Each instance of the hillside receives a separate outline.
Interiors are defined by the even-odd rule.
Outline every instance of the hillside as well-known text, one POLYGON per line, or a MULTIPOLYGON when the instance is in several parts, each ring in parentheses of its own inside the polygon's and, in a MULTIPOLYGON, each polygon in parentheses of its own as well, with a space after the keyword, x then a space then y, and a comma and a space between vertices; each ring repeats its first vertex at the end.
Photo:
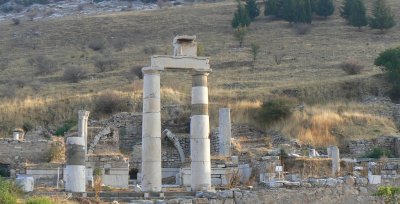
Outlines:
MULTIPOLYGON (((212 123, 216 123, 217 108, 228 105, 232 107, 234 122, 254 123, 251 113, 248 109, 257 108, 261 102, 276 96, 286 96, 295 97, 306 104, 306 110, 315 110, 315 106, 322 112, 331 112, 336 113, 339 108, 352 114, 360 114, 366 116, 368 123, 359 130, 341 133, 350 137, 354 133, 361 137, 370 137, 397 132, 393 122, 381 114, 391 108, 386 105, 361 103, 363 97, 374 95, 383 96, 386 86, 379 68, 373 66, 373 61, 381 51, 400 44, 400 25, 396 26, 384 35, 365 27, 360 31, 356 28, 349 26, 338 14, 337 8, 335 15, 325 20, 314 19, 310 33, 305 35, 298 35, 288 23, 281 21, 275 21, 263 16, 258 17, 251 25, 244 43, 244 48, 238 48, 238 43, 234 38, 230 23, 236 4, 233 0, 214 3, 200 4, 149 11, 135 11, 86 16, 71 16, 54 19, 44 19, 31 21, 23 20, 20 25, 14 25, 9 21, 0 21, 0 75, 1 87, 0 120, 3 137, 10 135, 10 130, 25 123, 57 127, 65 121, 76 117, 76 110, 83 108, 93 110, 93 102, 97 95, 105 90, 114 90, 129 103, 129 111, 140 111, 141 91, 141 81, 136 78, 132 84, 126 75, 133 75, 130 71, 132 67, 142 67, 148 65, 151 54, 172 54, 172 38, 178 34, 196 35, 199 43, 204 47, 204 55, 209 56, 213 71, 209 78, 212 123), (29 62, 41 55, 47 56, 54 64, 56 71, 50 74, 36 74, 36 67, 29 62), (68 83, 62 79, 63 69, 76 66, 87 71, 88 76, 78 83, 68 83), (365 67, 364 71, 357 75, 348 75, 340 68, 340 64, 349 59, 359 60, 365 67), (101 58, 112 58, 116 68, 101 73, 94 67, 94 61, 101 58), (249 49, 251 43, 258 43, 262 48, 254 68, 251 65, 251 55, 249 49), (99 41, 104 43, 104 49, 96 52, 88 46, 99 41), (274 61, 274 56, 283 56, 282 61, 279 65, 274 61)), ((165 72, 162 76, 163 98, 164 104, 186 104, 190 99, 191 76, 187 73, 177 73, 165 72)), ((389 0, 393 11, 398 11, 400 7, 398 0, 389 0)), ((396 21, 400 23, 400 16, 396 15, 396 21)), ((341 4, 337 0, 336 7, 341 4)), ((369 5, 373 0, 367 0, 369 5)))

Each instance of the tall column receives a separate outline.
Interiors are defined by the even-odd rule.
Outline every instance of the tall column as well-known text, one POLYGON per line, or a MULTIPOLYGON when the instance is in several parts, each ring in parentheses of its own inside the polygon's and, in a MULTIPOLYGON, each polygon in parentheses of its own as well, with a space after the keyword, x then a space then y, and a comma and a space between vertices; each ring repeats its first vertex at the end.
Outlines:
POLYGON ((87 148, 88 143, 87 138, 87 127, 88 119, 90 112, 88 111, 83 110, 79 110, 78 113, 78 137, 83 137, 87 148))
POLYGON ((210 150, 209 127, 208 102, 208 93, 207 80, 208 72, 201 72, 195 71, 192 76, 192 108, 190 128, 190 136, 191 158, 191 187, 192 191, 205 190, 211 190, 211 173, 210 150))
POLYGON ((161 124, 160 101, 160 72, 162 69, 155 67, 148 67, 141 69, 144 75, 143 80, 144 85, 143 88, 143 110, 142 133, 142 190, 146 192, 150 191, 153 192, 157 192, 161 191, 162 184, 161 153, 161 124))
POLYGON ((85 159, 86 149, 85 142, 83 137, 68 137, 66 143, 67 147, 66 154, 67 161, 66 162, 66 179, 65 190, 68 192, 86 192, 86 180, 85 175, 86 177, 85 159))
POLYGON ((218 132, 219 148, 219 155, 222 156, 230 157, 231 155, 231 128, 230 109, 228 108, 220 108, 219 111, 219 128, 218 132))

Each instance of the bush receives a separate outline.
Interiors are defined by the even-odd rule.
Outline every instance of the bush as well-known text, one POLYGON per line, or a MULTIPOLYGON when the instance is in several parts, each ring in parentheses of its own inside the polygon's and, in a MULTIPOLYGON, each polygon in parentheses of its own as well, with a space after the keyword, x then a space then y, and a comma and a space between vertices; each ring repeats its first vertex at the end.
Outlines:
POLYGON ((20 23, 20 19, 18 18, 12 18, 13 25, 19 25, 20 23))
POLYGON ((129 70, 130 71, 126 73, 125 76, 128 80, 132 82, 133 81, 137 78, 138 79, 143 79, 142 67, 138 66, 139 67, 133 67, 129 70))
POLYGON ((292 109, 295 105, 296 104, 295 100, 286 98, 276 98, 278 99, 273 99, 263 103, 261 109, 259 113, 259 116, 261 121, 267 123, 265 124, 270 124, 277 121, 284 119, 288 117, 292 114, 292 109))
POLYGON ((236 29, 236 28, 241 27, 247 27, 250 25, 251 21, 250 17, 249 17, 247 9, 242 5, 240 1, 239 1, 237 6, 237 10, 235 11, 234 16, 231 23, 232 27, 236 29))
POLYGON ((0 178, 0 203, 3 204, 16 204, 17 202, 17 195, 19 190, 18 189, 16 185, 12 182, 1 177, 0 178))
POLYGON ((122 51, 126 46, 128 44, 128 40, 123 39, 119 38, 111 40, 111 43, 114 48, 118 51, 122 51))
POLYGON ((380 147, 376 148, 375 148, 371 151, 364 155, 365 158, 376 158, 378 159, 382 157, 387 157, 392 158, 393 156, 393 155, 389 150, 384 148, 378 148, 380 147))
POLYGON ((379 55, 375 60, 374 63, 377 66, 382 66, 386 72, 386 77, 388 80, 392 85, 392 89, 390 92, 391 98, 394 100, 400 100, 400 47, 396 47, 398 48, 394 48, 388 49, 381 53, 379 55))
POLYGON ((153 54, 157 53, 157 48, 153 46, 149 47, 147 47, 143 48, 143 52, 147 55, 155 55, 153 54))
POLYGON ((48 197, 42 196, 38 196, 40 197, 33 197, 28 199, 26 203, 27 204, 54 204, 54 202, 48 197))
POLYGON ((64 122, 63 126, 57 129, 55 133, 55 135, 60 136, 64 136, 64 134, 70 130, 70 129, 76 125, 76 121, 72 120, 67 120, 69 121, 64 122))
POLYGON ((99 70, 97 71, 102 72, 109 71, 115 69, 118 65, 118 61, 113 58, 114 57, 108 56, 104 56, 100 57, 95 57, 94 60, 94 66, 99 70))
POLYGON ((86 77, 86 72, 83 68, 79 67, 71 67, 64 69, 63 78, 63 80, 67 81, 71 83, 77 83, 81 80, 86 77))
POLYGON ((127 110, 127 103, 116 93, 112 91, 106 91, 96 98, 94 102, 94 111, 100 114, 111 114, 115 112, 120 111, 127 110))
POLYGON ((96 39, 92 39, 90 42, 89 40, 88 47, 91 49, 95 51, 99 51, 104 49, 105 47, 105 42, 104 40, 99 38, 94 38, 96 39))
POLYGON ((398 203, 397 198, 397 197, 400 193, 400 187, 386 186, 381 186, 377 189, 379 190, 372 195, 377 196, 379 196, 384 197, 385 201, 385 203, 398 203))
POLYGON ((246 35, 247 35, 247 27, 237 27, 234 32, 234 36, 237 40, 239 43, 239 47, 242 47, 243 43, 244 40, 246 35))
POLYGON ((341 64, 340 66, 347 74, 351 75, 355 75, 361 73, 361 72, 364 68, 364 66, 357 60, 353 59, 349 59, 341 64))
POLYGON ((56 64, 54 61, 43 55, 38 55, 40 56, 37 56, 28 60, 28 63, 31 65, 36 67, 37 69, 37 74, 48 74, 52 73, 56 71, 56 64))

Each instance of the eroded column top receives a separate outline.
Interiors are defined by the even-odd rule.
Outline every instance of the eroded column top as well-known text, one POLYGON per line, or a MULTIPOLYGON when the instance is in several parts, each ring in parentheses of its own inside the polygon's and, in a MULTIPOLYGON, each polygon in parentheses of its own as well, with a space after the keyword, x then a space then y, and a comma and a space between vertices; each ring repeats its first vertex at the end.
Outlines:
POLYGON ((164 69, 160 67, 154 66, 150 66, 152 67, 143 67, 142 69, 142 73, 145 74, 158 74, 161 72, 159 71, 164 71, 164 69))
POLYGON ((88 119, 90 112, 90 111, 83 110, 79 110, 78 113, 79 119, 88 119))

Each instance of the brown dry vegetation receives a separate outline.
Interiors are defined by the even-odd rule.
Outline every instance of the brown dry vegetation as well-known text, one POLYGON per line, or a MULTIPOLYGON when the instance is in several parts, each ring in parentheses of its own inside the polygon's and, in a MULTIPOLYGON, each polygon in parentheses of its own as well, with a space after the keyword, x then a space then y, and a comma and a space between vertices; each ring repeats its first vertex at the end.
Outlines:
MULTIPOLYGON (((311 106, 304 111, 309 114, 297 112, 289 119, 281 124, 281 130, 293 137, 303 138, 305 142, 320 144, 324 141, 315 141, 314 135, 324 135, 329 141, 336 142, 326 132, 327 128, 349 124, 349 129, 357 120, 366 121, 361 128, 354 127, 341 135, 363 137, 364 133, 377 129, 379 133, 367 135, 373 136, 392 131, 392 123, 374 115, 380 107, 368 107, 361 111, 351 109, 357 105, 342 104, 347 111, 339 114, 333 104, 339 102, 359 99, 361 95, 382 93, 385 88, 380 69, 373 66, 373 61, 379 52, 400 43, 400 26, 398 25, 385 34, 365 28, 360 32, 355 28, 348 26, 338 13, 326 20, 313 20, 311 33, 298 36, 287 23, 282 21, 272 21, 262 15, 251 24, 243 49, 238 49, 238 44, 234 38, 230 22, 236 6, 234 0, 210 4, 196 4, 191 6, 150 11, 123 12, 103 15, 71 17, 23 22, 17 27, 6 21, 0 22, 0 83, 0 92, 3 97, 0 102, 0 131, 2 136, 10 135, 11 129, 28 121, 35 125, 52 125, 76 117, 77 110, 85 108, 93 111, 93 100, 105 90, 114 90, 131 105, 131 111, 140 111, 141 91, 141 81, 137 79, 133 82, 125 77, 132 67, 149 65, 150 54, 143 51, 150 48, 157 54, 172 54, 172 38, 178 34, 195 34, 204 47, 204 54, 211 57, 211 64, 213 71, 209 78, 211 118, 214 125, 217 118, 217 108, 227 105, 231 107, 234 122, 248 122, 253 123, 254 109, 267 99, 274 95, 287 95, 298 98, 308 104, 322 104, 315 108, 311 106), (35 76, 36 68, 27 62, 38 55, 44 55, 56 62, 57 71, 47 75, 35 76), (87 78, 77 83, 66 83, 61 80, 63 67, 78 66, 86 70, 88 74, 87 78), (109 71, 98 73, 93 58, 110 54, 118 63, 118 67, 109 71), (349 58, 360 60, 365 68, 360 75, 348 75, 340 68, 340 64, 349 58), (257 60, 252 69, 250 43, 257 43, 262 47, 257 60), (105 47, 100 51, 94 51, 87 45, 95 39, 105 40, 105 47), (123 49, 116 49, 111 45, 117 38, 127 42, 123 49), (284 53, 281 64, 277 65, 274 60, 275 53, 284 53), (15 86, 13 81, 22 78, 26 85, 22 89, 15 86), (315 123, 321 120, 321 127, 315 123), (378 124, 370 129, 371 124, 378 124), (310 124, 307 129, 304 123, 310 124)), ((191 75, 187 72, 172 73, 166 72, 162 74, 163 104, 186 103, 190 102, 191 75)), ((389 0, 393 11, 400 10, 400 4, 395 0, 389 0)), ((400 16, 396 15, 396 20, 400 23, 400 16)), ((336 8, 341 4, 337 0, 336 8)), ((368 5, 373 1, 367 0, 368 5)))

